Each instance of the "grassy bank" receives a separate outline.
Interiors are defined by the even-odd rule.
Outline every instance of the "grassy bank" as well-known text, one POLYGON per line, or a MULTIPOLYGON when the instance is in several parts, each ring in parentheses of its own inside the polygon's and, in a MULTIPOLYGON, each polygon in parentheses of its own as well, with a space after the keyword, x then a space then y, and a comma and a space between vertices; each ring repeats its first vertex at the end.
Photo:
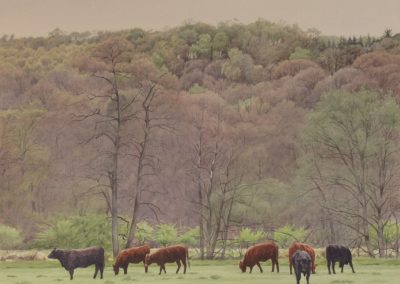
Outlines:
MULTIPOLYGON (((158 266, 154 265, 150 266, 149 273, 145 274, 141 265, 131 265, 127 275, 114 276, 109 263, 106 268, 103 279, 91 280, 95 268, 79 269, 75 270, 75 278, 73 283, 126 283, 130 282, 139 283, 186 283, 190 284, 205 283, 274 283, 278 284, 295 283, 294 275, 289 275, 287 260, 281 259, 281 270, 279 274, 270 272, 271 266, 270 262, 262 264, 264 271, 262 275, 256 266, 252 274, 241 273, 235 260, 200 261, 196 260, 191 261, 191 267, 186 274, 175 274, 176 265, 172 264, 167 265, 167 274, 158 275, 158 266)), ((311 276, 310 282, 319 284, 352 283, 388 283, 393 284, 398 283, 398 279, 400 267, 400 261, 394 260, 377 260, 360 258, 355 260, 355 266, 356 274, 352 274, 346 265, 344 274, 328 275, 325 263, 321 259, 316 274, 311 276)), ((25 261, 21 262, 0 262, 0 283, 21 284, 45 284, 65 282, 70 283, 68 274, 56 261, 44 261, 40 262, 25 261)))

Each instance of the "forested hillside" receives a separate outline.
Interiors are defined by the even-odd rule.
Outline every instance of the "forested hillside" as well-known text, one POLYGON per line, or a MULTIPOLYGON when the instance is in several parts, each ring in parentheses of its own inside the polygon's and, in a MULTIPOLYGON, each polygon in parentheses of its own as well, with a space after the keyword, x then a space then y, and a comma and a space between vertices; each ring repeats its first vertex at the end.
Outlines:
POLYGON ((205 257, 214 258, 217 247, 223 247, 247 228, 262 231, 262 237, 276 239, 299 232, 302 239, 320 246, 333 242, 363 247, 372 256, 376 249, 382 257, 388 248, 398 248, 400 207, 399 183, 400 71, 400 36, 387 29, 379 39, 366 36, 350 38, 325 37, 316 30, 303 31, 299 28, 259 20, 248 25, 234 22, 212 26, 200 23, 189 24, 163 31, 128 30, 119 32, 69 33, 55 30, 45 38, 17 38, 2 36, 0 45, 0 223, 19 229, 27 247, 34 244, 38 234, 61 219, 82 216, 102 216, 109 221, 115 254, 123 246, 137 244, 137 224, 174 224, 181 233, 197 226, 200 230, 199 246, 205 257))

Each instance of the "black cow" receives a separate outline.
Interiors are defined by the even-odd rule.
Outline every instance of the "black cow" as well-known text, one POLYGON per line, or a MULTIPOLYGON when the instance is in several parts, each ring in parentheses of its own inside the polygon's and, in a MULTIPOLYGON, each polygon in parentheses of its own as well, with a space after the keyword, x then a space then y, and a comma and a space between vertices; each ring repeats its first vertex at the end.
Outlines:
POLYGON ((294 268, 297 284, 301 283, 300 282, 302 272, 303 274, 306 278, 307 282, 307 284, 309 284, 309 278, 311 273, 312 267, 312 261, 310 255, 306 252, 301 250, 297 250, 294 254, 292 258, 292 264, 294 268))
POLYGON ((341 269, 342 274, 343 272, 343 268, 345 264, 349 264, 351 268, 353 273, 355 273, 353 266, 352 259, 352 255, 350 249, 347 247, 339 245, 328 245, 326 248, 326 253, 327 265, 329 273, 330 275, 331 273, 330 265, 332 268, 333 274, 336 274, 335 269, 335 261, 339 262, 339 266, 341 269))
POLYGON ((68 250, 54 249, 48 256, 47 258, 58 259, 63 267, 70 273, 70 280, 74 279, 73 278, 74 269, 80 267, 84 268, 94 264, 95 266, 95 273, 93 277, 95 279, 99 270, 100 272, 100 278, 103 279, 104 261, 104 249, 101 247, 93 247, 89 248, 73 250, 68 250))

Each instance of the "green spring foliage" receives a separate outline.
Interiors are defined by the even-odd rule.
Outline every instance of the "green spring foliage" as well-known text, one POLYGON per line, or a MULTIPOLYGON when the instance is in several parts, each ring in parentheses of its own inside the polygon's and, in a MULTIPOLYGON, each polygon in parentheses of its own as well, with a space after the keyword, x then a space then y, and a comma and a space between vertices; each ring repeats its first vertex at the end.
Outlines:
POLYGON ((18 248, 22 245, 23 241, 21 234, 21 233, 18 229, 2 224, 0 224, 0 249, 14 249, 18 248))
POLYGON ((66 219, 59 219, 54 221, 52 225, 46 228, 37 234, 34 244, 34 247, 41 248, 51 248, 55 247, 67 249, 89 247, 98 245, 103 247, 107 250, 111 249, 111 220, 103 216, 95 215, 90 215, 86 216, 79 216, 66 219))
POLYGON ((289 247, 292 242, 295 241, 300 241, 300 242, 304 241, 308 233, 306 229, 301 227, 300 228, 296 228, 289 224, 277 229, 274 236, 275 239, 281 247, 285 248, 289 247))

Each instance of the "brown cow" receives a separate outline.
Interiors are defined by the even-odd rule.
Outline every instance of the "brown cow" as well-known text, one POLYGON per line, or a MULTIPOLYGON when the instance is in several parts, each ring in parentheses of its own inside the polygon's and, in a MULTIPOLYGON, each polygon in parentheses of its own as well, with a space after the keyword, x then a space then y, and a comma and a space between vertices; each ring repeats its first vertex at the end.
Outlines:
POLYGON ((124 274, 127 274, 127 271, 129 263, 136 263, 145 262, 145 258, 146 254, 150 253, 150 249, 149 246, 145 245, 143 246, 130 248, 120 251, 113 266, 113 268, 115 275, 118 275, 120 266, 124 270, 124 274))
POLYGON ((292 262, 292 258, 296 251, 299 250, 307 252, 310 255, 311 259, 311 265, 312 273, 315 274, 316 265, 315 264, 315 253, 314 249, 310 246, 309 245, 297 242, 293 242, 291 246, 289 248, 289 258, 290 274, 292 274, 292 268, 293 264, 292 262))
POLYGON ((274 272, 275 264, 278 272, 279 272, 279 266, 278 259, 279 249, 277 245, 273 242, 267 242, 259 244, 250 247, 245 254, 244 258, 240 261, 239 266, 242 272, 246 272, 246 268, 250 266, 250 274, 255 264, 259 267, 261 274, 263 271, 259 262, 264 261, 271 259, 272 263, 272 272, 274 272))
POLYGON ((157 263, 160 267, 160 271, 159 273, 160 275, 163 269, 165 274, 166 272, 165 267, 165 263, 169 263, 176 262, 178 267, 176 272, 177 274, 181 266, 181 261, 184 267, 184 273, 186 273, 186 261, 190 268, 190 265, 188 251, 188 247, 181 245, 175 245, 177 246, 172 246, 159 249, 151 254, 147 254, 145 258, 145 272, 148 273, 148 266, 153 263, 157 263))

